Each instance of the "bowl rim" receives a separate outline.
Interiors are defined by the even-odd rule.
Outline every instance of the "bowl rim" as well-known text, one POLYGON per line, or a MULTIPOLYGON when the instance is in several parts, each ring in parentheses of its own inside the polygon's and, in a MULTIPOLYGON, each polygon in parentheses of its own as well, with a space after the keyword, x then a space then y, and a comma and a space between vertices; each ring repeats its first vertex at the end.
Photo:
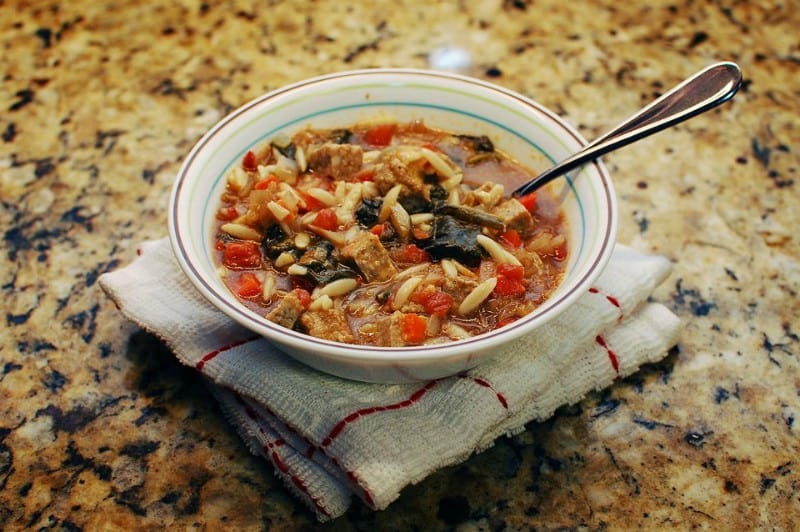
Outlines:
POLYGON ((530 319, 523 318, 505 326, 473 337, 444 343, 396 347, 350 344, 323 339, 282 327, 258 316, 230 296, 226 297, 208 283, 193 262, 192 256, 181 238, 182 231, 178 221, 178 200, 194 161, 218 132, 231 122, 265 101, 295 90, 336 80, 354 77, 406 76, 444 79, 475 86, 481 89, 496 92, 544 115, 581 146, 587 143, 583 136, 572 126, 548 108, 521 94, 496 84, 465 75, 442 71, 411 68, 374 68, 334 72, 301 80, 267 92, 238 107, 222 118, 198 140, 181 165, 170 193, 168 216, 168 232, 174 255, 184 273, 209 302, 239 324, 278 344, 303 350, 314 349, 315 354, 344 361, 373 363, 388 362, 398 363, 444 359, 482 352, 490 347, 498 345, 498 337, 505 343, 515 340, 556 317, 586 291, 603 270, 611 256, 615 243, 618 223, 616 194, 609 174, 601 161, 596 160, 586 165, 594 167, 602 184, 605 212, 602 217, 608 221, 600 248, 592 263, 571 288, 558 296, 558 300, 530 319))

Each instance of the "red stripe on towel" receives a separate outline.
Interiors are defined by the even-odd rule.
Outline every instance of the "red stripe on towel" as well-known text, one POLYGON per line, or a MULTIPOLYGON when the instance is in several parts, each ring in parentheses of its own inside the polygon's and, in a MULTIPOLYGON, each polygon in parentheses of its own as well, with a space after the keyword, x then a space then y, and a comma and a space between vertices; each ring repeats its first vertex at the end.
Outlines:
MULTIPOLYGON (((374 508, 374 500, 368 489, 362 485, 355 473, 344 468, 340 465, 336 458, 332 456, 323 449, 316 446, 306 437, 301 435, 295 428, 290 425, 283 423, 287 430, 295 434, 302 436, 303 441, 309 446, 306 452, 307 458, 311 458, 315 451, 318 449, 331 460, 332 464, 342 470, 346 475, 349 481, 357 488, 361 490, 363 500, 371 507, 374 508)), ((244 410, 247 416, 257 422, 259 432, 268 440, 268 437, 266 433, 260 425, 262 423, 268 424, 247 404, 239 394, 234 395, 236 400, 244 410)), ((315 505, 319 511, 330 517, 330 514, 321 506, 316 498, 312 496, 307 487, 302 487, 298 485, 298 481, 302 482, 299 477, 295 480, 294 476, 288 473, 284 472, 298 488, 302 490, 315 505)), ((262 447, 265 456, 269 456, 271 460, 281 471, 285 471, 277 464, 276 459, 280 460, 280 457, 273 452, 269 452, 270 445, 269 444, 262 447)), ((279 419, 274 412, 270 410, 267 406, 262 404, 261 407, 265 409, 268 413, 276 419, 279 419)), ((282 445, 286 442, 280 438, 280 444, 282 445)), ((301 452, 298 448, 294 450, 301 452)))
POLYGON ((502 393, 496 391, 491 383, 482 378, 478 377, 464 376, 470 379, 477 384, 483 387, 489 388, 490 390, 494 391, 497 399, 504 408, 508 411, 508 401, 502 393))
POLYGON ((343 471, 346 475, 350 483, 355 487, 361 490, 362 498, 371 508, 375 508, 373 497, 367 488, 363 486, 359 478, 354 472, 344 468, 336 458, 327 453, 324 449, 320 449, 324 455, 328 457, 333 465, 343 471))
MULTIPOLYGON (((317 498, 312 496, 307 485, 305 483, 300 477, 294 474, 286 463, 282 459, 276 451, 272 450, 270 454, 271 460, 279 470, 289 478, 293 484, 311 500, 318 511, 328 517, 331 517, 330 513, 319 502, 317 498)), ((278 440, 282 443, 284 441, 278 440)))
POLYGON ((358 477, 352 471, 347 471, 347 475, 349 480, 355 485, 359 487, 362 491, 364 500, 370 507, 374 508, 375 504, 370 492, 362 485, 358 477))
POLYGON ((315 446, 311 441, 304 437, 304 440, 309 446, 306 453, 306 456, 309 460, 317 450, 318 450, 331 461, 331 463, 345 473, 350 483, 356 488, 360 490, 362 494, 362 498, 370 507, 375 508, 373 497, 367 488, 361 484, 361 482, 355 473, 341 466, 337 459, 325 450, 325 449, 315 446))
POLYGON ((267 438, 267 443, 262 447, 264 451, 268 451, 274 449, 274 448, 283 446, 287 442, 281 438, 273 441, 269 440, 264 430, 259 426, 259 430, 264 436, 266 440, 267 438))
POLYGON ((357 410, 349 414, 337 423, 321 443, 322 447, 327 447, 343 430, 347 425, 357 420, 358 418, 378 412, 401 409, 411 406, 420 400, 438 381, 434 380, 428 382, 425 386, 417 390, 407 399, 400 402, 388 405, 382 405, 369 407, 357 410))
POLYGON ((621 305, 618 299, 614 296, 609 294, 601 293, 599 289, 595 287, 591 287, 588 291, 593 294, 599 294, 604 296, 606 300, 614 306, 619 309, 620 313, 619 320, 621 321, 623 317, 623 313, 621 305))
POLYGON ((287 463, 286 464, 275 449, 282 446, 286 443, 284 439, 280 438, 275 440, 270 440, 267 434, 260 425, 264 422, 257 413, 242 399, 240 395, 235 394, 234 397, 243 409, 247 416, 251 418, 258 426, 258 430, 267 442, 262 447, 262 451, 264 455, 269 457, 274 466, 288 478, 314 505, 318 511, 328 517, 332 517, 326 508, 321 505, 317 497, 313 496, 304 481, 296 474, 291 469, 287 463))
POLYGON ((219 348, 204 355, 201 359, 196 365, 196 369, 202 371, 205 364, 214 358, 218 355, 224 352, 244 344, 255 340, 261 337, 259 336, 254 336, 237 341, 219 348))
POLYGON ((600 334, 596 338, 596 342, 605 349, 608 355, 611 364, 613 368, 617 375, 619 375, 619 361, 617 356, 614 351, 610 349, 607 343, 604 338, 600 334))
MULTIPOLYGON (((302 436, 303 441, 309 446, 306 451, 306 455, 309 460, 316 450, 320 450, 322 454, 328 457, 333 465, 343 471, 352 485, 360 490, 362 494, 362 498, 370 507, 375 508, 374 499, 370 492, 361 482, 355 473, 342 467, 338 460, 323 448, 315 446, 307 437, 302 436)), ((243 408, 246 414, 254 420, 258 422, 264 422, 252 408, 244 401, 240 395, 236 394, 235 397, 237 401, 243 408)), ((294 476, 284 472, 314 503, 319 510, 326 515, 331 516, 328 512, 320 506, 318 502, 311 494, 306 487, 301 487, 296 483, 302 479, 295 480, 294 476)), ((410 400, 416 401, 437 381, 430 381, 423 389, 419 390, 412 395, 410 399, 402 402, 403 404, 410 400)), ((267 454, 267 446, 264 446, 265 455, 270 457, 274 464, 282 471, 284 471, 277 463, 275 459, 281 459, 273 452, 267 454)), ((300 433, 293 427, 284 422, 284 426, 291 432, 300 435, 300 433)), ((262 404, 261 406, 272 416, 279 419, 267 406, 262 404)), ((266 439, 266 434, 259 425, 258 429, 266 439)), ((281 444, 285 441, 281 439, 281 444)))

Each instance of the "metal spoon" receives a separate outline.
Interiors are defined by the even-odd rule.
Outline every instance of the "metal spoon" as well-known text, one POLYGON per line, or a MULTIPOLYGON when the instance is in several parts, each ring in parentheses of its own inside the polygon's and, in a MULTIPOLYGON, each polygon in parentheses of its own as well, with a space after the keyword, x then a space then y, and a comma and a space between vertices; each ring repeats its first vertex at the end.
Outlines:
POLYGON ((513 192, 513 196, 522 196, 538 188, 568 171, 597 158, 602 155, 697 115, 713 108, 731 98, 738 90, 742 81, 741 69, 735 63, 722 62, 707 67, 661 96, 612 130, 586 146, 578 152, 542 173, 513 192))

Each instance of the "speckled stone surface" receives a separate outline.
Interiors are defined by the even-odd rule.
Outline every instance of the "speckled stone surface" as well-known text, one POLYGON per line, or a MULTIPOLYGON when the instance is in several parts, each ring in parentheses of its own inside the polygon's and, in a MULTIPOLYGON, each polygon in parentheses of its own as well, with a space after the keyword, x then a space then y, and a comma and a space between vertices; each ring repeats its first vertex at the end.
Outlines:
POLYGON ((459 70, 515 89, 556 110, 591 139, 690 73, 717 60, 737 60, 745 72, 746 84, 731 104, 607 157, 620 201, 620 240, 646 252, 664 254, 675 263, 673 274, 654 296, 681 316, 686 327, 679 347, 665 360, 569 408, 459 465, 439 472, 407 490, 389 509, 375 514, 359 504, 328 527, 341 530, 404 529, 513 530, 568 528, 795 528, 800 517, 800 214, 800 60, 798 8, 791 2, 566 2, 539 0, 460 2, 401 1, 397 2, 20 2, 0 1, 0 236, 0 320, 0 529, 309 529, 320 525, 277 481, 268 465, 248 454, 193 371, 180 366, 154 337, 131 326, 98 289, 97 276, 130 261, 139 242, 165 235, 167 193, 180 162, 200 135, 228 111, 270 89, 310 76, 345 69, 381 66, 441 67, 442 49, 461 49, 471 60, 459 70))

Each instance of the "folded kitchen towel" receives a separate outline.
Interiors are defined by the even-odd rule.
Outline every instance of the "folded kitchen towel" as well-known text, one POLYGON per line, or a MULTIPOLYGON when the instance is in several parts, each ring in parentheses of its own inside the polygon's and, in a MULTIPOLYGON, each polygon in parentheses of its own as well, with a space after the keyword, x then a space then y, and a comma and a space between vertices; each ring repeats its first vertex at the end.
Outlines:
POLYGON ((461 461, 491 445, 498 436, 520 432, 528 421, 548 419, 559 406, 578 402, 587 392, 602 388, 638 369, 643 364, 659 360, 676 343, 680 327, 677 317, 663 306, 646 300, 668 273, 671 265, 663 257, 647 256, 619 244, 601 277, 572 307, 534 333, 502 349, 493 360, 459 375, 427 382, 403 384, 371 384, 347 380, 322 373, 297 362, 220 312, 198 293, 176 262, 167 238, 142 244, 138 258, 124 268, 102 275, 100 285, 129 319, 162 339, 182 363, 193 366, 207 379, 225 414, 253 452, 268 458, 289 489, 309 505, 322 521, 344 514, 354 493, 373 509, 385 509, 408 484, 418 482, 437 469, 461 461))

